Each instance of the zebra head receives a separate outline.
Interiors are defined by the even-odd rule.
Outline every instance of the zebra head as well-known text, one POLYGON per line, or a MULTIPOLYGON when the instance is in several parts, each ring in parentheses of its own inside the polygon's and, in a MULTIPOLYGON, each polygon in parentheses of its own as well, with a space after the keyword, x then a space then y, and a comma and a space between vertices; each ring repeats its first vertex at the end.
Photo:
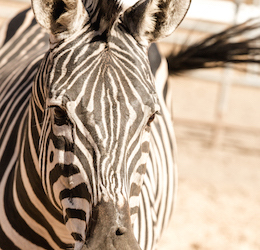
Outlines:
POLYGON ((75 241, 75 249, 140 249, 134 237, 131 226, 138 207, 138 197, 140 193, 149 150, 150 124, 160 109, 148 60, 147 49, 149 44, 159 38, 169 35, 177 26, 184 16, 190 1, 170 0, 133 1, 130 5, 128 2, 111 0, 90 1, 72 0, 32 0, 36 21, 50 32, 50 49, 42 63, 36 78, 36 88, 43 96, 44 116, 41 131, 39 162, 43 186, 47 195, 55 207, 63 214, 66 226, 75 241))

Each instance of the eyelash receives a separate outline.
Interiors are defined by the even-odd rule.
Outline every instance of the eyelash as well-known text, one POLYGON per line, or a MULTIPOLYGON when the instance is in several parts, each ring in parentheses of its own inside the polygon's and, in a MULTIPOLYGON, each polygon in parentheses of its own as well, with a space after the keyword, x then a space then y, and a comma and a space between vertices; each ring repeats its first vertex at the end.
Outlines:
POLYGON ((155 113, 149 117, 147 124, 147 126, 150 126, 153 121, 155 117, 156 113, 155 113))

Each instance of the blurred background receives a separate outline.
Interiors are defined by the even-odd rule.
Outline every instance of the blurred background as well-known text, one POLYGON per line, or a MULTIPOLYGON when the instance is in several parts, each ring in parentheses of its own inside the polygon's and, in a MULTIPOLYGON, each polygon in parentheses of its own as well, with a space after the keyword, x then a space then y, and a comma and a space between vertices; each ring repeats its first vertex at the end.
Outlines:
MULTIPOLYGON (((260 244, 260 93, 260 68, 259 64, 244 65, 245 71, 241 72, 234 70, 229 63, 225 68, 204 69, 185 71, 177 75, 171 75, 169 82, 174 99, 172 105, 178 149, 179 187, 175 212, 160 242, 158 249, 169 250, 260 250, 260 244)), ((166 55, 184 44, 188 46, 192 43, 199 41, 211 34, 219 32, 232 25, 243 22, 253 17, 260 17, 260 0, 221 0, 193 0, 186 18, 181 25, 173 35, 159 43, 159 47, 162 53, 166 55)), ((0 25, 31 4, 29 0, 0 0, 0 25)))

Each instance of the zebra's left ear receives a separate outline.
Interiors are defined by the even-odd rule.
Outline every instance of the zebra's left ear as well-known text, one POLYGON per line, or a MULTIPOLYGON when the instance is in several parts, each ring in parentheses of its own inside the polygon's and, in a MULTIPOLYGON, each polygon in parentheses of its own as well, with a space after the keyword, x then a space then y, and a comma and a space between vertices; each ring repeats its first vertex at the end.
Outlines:
POLYGON ((76 31, 78 29, 80 29, 87 20, 88 16, 87 12, 84 7, 81 0, 32 0, 32 8, 34 12, 37 22, 55 37, 56 41, 62 39, 76 31))
POLYGON ((191 0, 140 0, 133 6, 126 10, 123 16, 123 21, 137 41, 142 44, 147 46, 150 43, 167 36, 171 34, 178 26, 181 22, 185 16, 189 8, 191 0))

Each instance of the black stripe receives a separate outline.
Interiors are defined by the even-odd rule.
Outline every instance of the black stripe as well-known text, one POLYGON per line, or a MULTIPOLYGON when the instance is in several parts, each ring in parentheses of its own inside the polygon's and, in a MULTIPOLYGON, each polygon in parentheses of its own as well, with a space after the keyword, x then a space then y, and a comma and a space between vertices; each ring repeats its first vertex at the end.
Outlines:
POLYGON ((135 206, 135 207, 130 208, 130 215, 137 214, 138 213, 140 209, 139 210, 139 206, 135 206))
MULTIPOLYGON (((61 150, 73 152, 75 143, 69 141, 66 137, 62 136, 57 136, 51 131, 48 135, 48 139, 51 139, 53 143, 55 148, 61 150)), ((48 147, 48 145, 46 145, 46 150, 48 147)))
POLYGON ((141 188, 142 186, 135 184, 137 183, 132 183, 131 186, 130 193, 130 197, 134 196, 138 196, 140 194, 141 190, 141 188))
POLYGON ((80 171, 77 166, 76 166, 72 164, 66 165, 68 164, 64 164, 58 163, 60 164, 56 164, 54 168, 50 171, 50 182, 51 186, 61 177, 59 176, 69 177, 80 172, 80 171))
POLYGON ((67 223, 68 219, 73 218, 80 219, 78 220, 86 221, 86 215, 85 211, 84 211, 80 209, 75 209, 67 208, 66 210, 65 223, 67 223))
POLYGON ((81 241, 79 242, 83 241, 83 239, 82 235, 74 232, 75 233, 71 233, 71 234, 75 241, 81 241))
POLYGON ((141 146, 143 154, 144 153, 149 153, 149 151, 150 143, 146 141, 144 142, 143 142, 141 146))
POLYGON ((66 198, 81 198, 85 199, 89 202, 91 201, 91 197, 88 191, 87 187, 85 183, 84 183, 79 184, 79 185, 72 189, 64 189, 60 194, 60 200, 62 200, 66 198))
POLYGON ((148 53, 148 57, 153 75, 155 76, 156 72, 158 69, 161 63, 161 56, 156 45, 156 44, 153 43, 149 48, 148 53))

